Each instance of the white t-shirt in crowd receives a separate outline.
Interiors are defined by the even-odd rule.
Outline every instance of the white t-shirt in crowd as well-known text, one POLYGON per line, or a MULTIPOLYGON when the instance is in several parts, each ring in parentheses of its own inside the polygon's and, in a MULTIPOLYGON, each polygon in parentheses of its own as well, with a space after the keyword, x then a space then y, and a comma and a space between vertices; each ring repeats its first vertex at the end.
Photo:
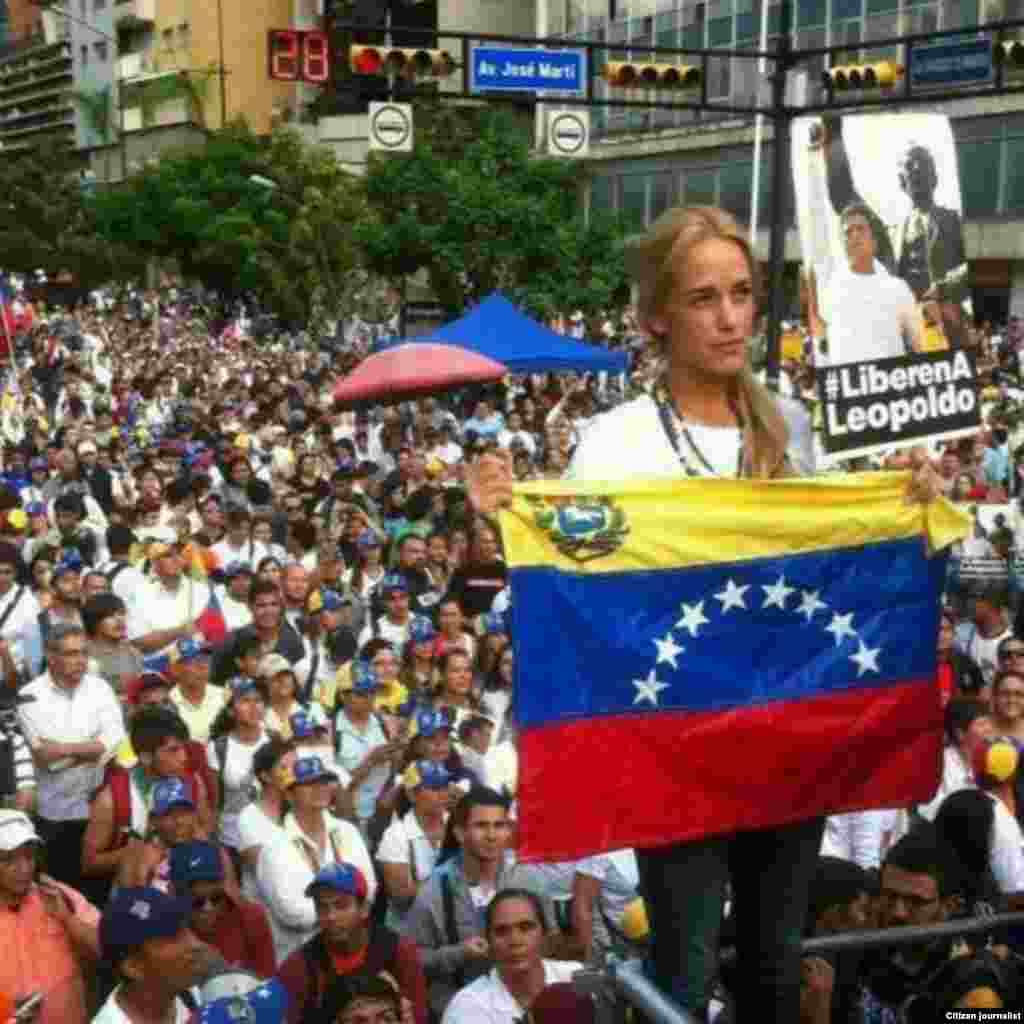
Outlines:
POLYGON ((898 824, 898 811, 876 809, 829 816, 827 820, 822 842, 821 855, 835 857, 853 862, 865 869, 878 868, 898 824))
POLYGON ((901 324, 917 316, 913 293, 903 280, 888 273, 877 263, 873 274, 859 274, 848 271, 839 271, 823 291, 822 312, 827 324, 828 360, 831 365, 896 357, 907 352, 901 324))
MULTIPOLYGON (((133 1024, 132 1020, 121 1008, 116 999, 120 985, 109 997, 101 1009, 92 1019, 92 1024, 133 1024)), ((173 1024, 188 1024, 192 1017, 192 1013, 180 998, 175 1000, 174 1009, 173 1024)))
MULTIPOLYGON (((436 863, 439 851, 423 830, 414 810, 410 810, 405 816, 392 822, 384 832, 376 853, 377 863, 409 866, 413 882, 422 882, 429 876, 436 863)), ((405 915, 397 910, 393 905, 389 905, 389 926, 395 928, 400 927, 405 915)))
MULTIPOLYGON (((283 826, 269 818, 260 805, 252 801, 241 812, 238 819, 239 844, 238 849, 242 852, 263 847, 276 841, 284 835, 283 826)), ((242 879, 242 895, 251 900, 258 899, 258 891, 255 878, 255 871, 243 866, 242 879)))
MULTIPOLYGON (((459 991, 454 997, 443 1015, 442 1024, 514 1024, 524 1018, 524 1009, 508 991, 495 968, 459 991)), ((579 962, 543 960, 545 986, 570 981, 573 975, 583 969, 579 962)))
POLYGON ((993 800, 995 813, 990 855, 990 864, 993 876, 1001 893, 1006 894, 1016 893, 1024 891, 1024 835, 1018 822, 1001 800, 990 792, 988 796, 993 800))
POLYGON ((222 844, 240 850, 239 816, 252 800, 256 792, 257 784, 253 770, 253 757, 256 751, 268 738, 262 731, 254 743, 244 743, 233 736, 227 736, 225 764, 222 768, 218 754, 218 743, 211 739, 207 744, 207 760, 211 770, 217 776, 222 788, 218 835, 222 844))

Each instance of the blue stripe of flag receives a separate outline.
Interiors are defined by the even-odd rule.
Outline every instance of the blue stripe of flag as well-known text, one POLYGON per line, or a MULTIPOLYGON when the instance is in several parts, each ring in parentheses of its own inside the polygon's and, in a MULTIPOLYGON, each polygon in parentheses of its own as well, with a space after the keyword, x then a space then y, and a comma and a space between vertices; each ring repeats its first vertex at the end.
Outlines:
POLYGON ((934 678, 940 595, 945 576, 945 556, 927 558, 921 537, 854 548, 683 569, 579 575, 542 567, 512 569, 510 576, 514 595, 513 624, 518 668, 515 711, 518 723, 525 728, 600 716, 665 711, 720 711, 934 678), (740 597, 745 607, 725 607, 728 583, 747 588, 740 597))

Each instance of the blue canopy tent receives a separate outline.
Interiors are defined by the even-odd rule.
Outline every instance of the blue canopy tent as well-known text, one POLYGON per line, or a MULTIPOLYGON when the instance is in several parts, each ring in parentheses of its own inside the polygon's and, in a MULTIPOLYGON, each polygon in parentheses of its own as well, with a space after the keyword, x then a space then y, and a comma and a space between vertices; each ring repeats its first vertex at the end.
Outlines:
POLYGON ((437 329, 430 334, 413 340, 421 342, 439 342, 461 346, 504 364, 515 374, 567 371, 620 373, 629 370, 629 358, 627 354, 577 340, 558 334, 525 314, 500 293, 494 293, 459 319, 437 329))

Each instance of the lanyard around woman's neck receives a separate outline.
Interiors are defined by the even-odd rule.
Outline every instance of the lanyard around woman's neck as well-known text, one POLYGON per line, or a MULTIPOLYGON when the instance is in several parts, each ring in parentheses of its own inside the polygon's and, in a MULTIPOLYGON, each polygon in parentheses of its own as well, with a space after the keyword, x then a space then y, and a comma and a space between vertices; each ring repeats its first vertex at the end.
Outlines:
MULTIPOLYGON (((721 476, 694 439, 684 419, 680 414, 663 377, 652 390, 652 398, 655 403, 663 430, 677 457, 687 477, 721 476), (696 464, 690 455, 696 458, 696 464), (682 443, 685 439, 686 447, 682 443)), ((740 479, 746 476, 744 461, 744 421, 738 405, 730 394, 729 404, 739 426, 740 436, 735 476, 740 479)))

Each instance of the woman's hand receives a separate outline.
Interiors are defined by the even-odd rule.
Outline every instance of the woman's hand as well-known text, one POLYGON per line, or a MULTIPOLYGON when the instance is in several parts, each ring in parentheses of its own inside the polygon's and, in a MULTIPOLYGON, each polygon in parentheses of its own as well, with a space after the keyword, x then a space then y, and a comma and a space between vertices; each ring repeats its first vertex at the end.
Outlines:
POLYGON ((507 507, 512 504, 514 479, 512 458, 509 452, 502 450, 487 452, 474 461, 465 471, 465 485, 469 501, 475 512, 487 516, 494 515, 499 508, 507 507))
POLYGON ((908 504, 928 504, 941 494, 938 475, 931 463, 926 450, 922 448, 913 448, 910 453, 910 467, 912 471, 912 478, 903 499, 908 504))

